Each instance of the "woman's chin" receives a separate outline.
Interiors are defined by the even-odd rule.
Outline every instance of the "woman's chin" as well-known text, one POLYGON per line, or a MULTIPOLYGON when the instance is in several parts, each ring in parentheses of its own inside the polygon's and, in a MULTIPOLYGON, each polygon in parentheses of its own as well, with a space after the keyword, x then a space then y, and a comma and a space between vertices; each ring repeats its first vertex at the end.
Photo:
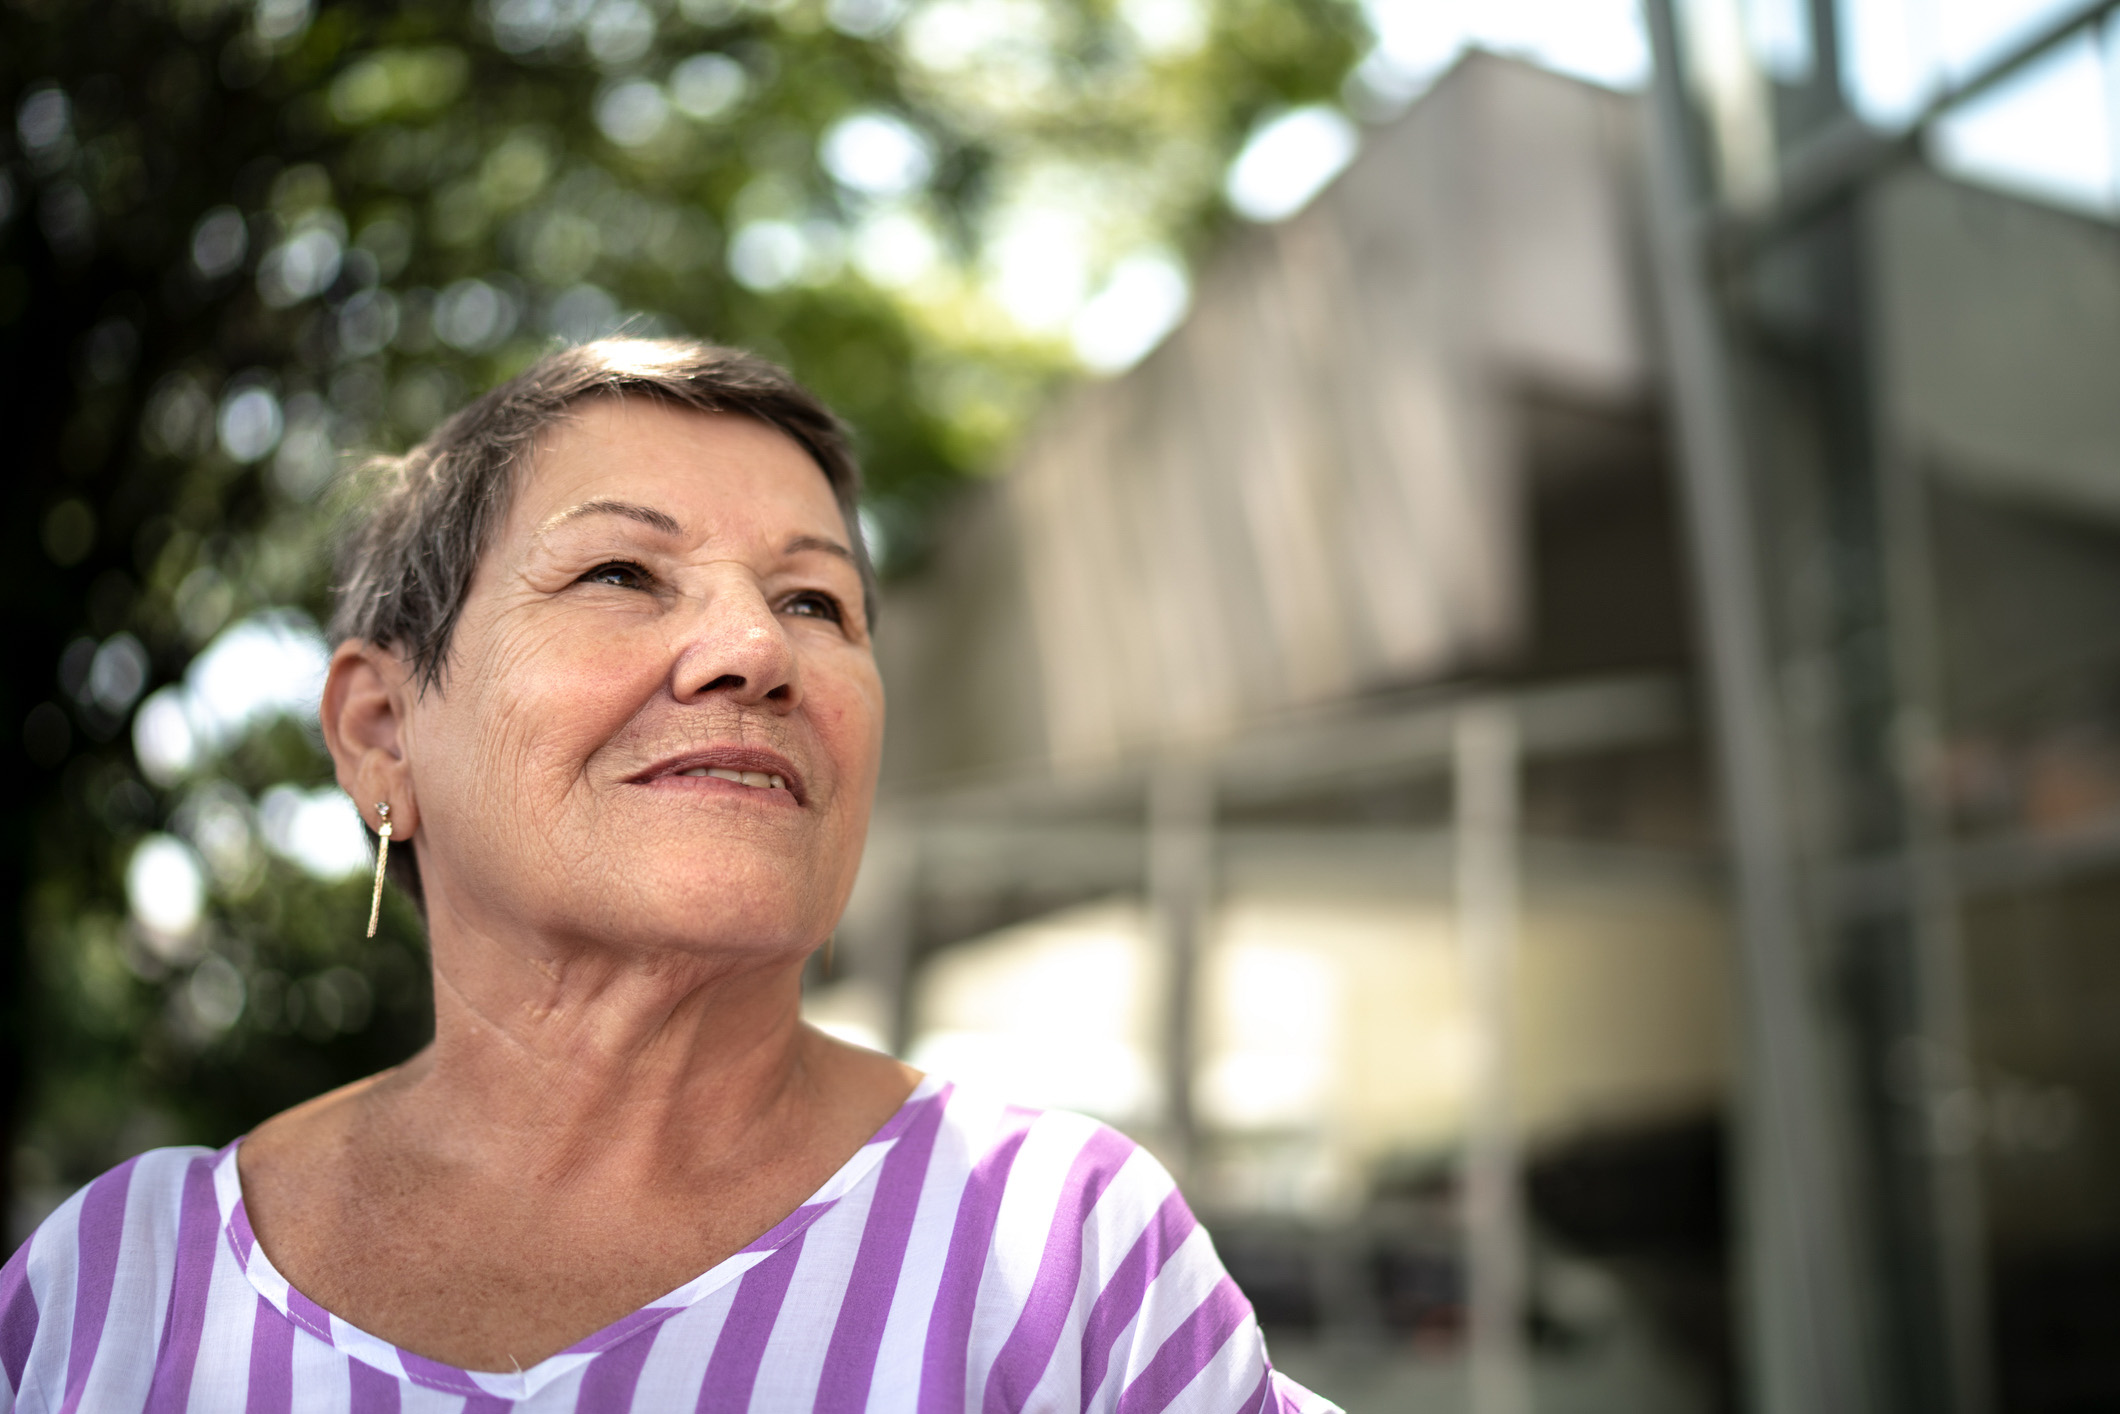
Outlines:
POLYGON ((587 931, 617 944, 712 957, 763 959, 803 956, 832 930, 833 912, 817 906, 818 891, 788 880, 761 881, 754 875, 726 879, 688 874, 677 878, 637 880, 637 892, 603 915, 610 923, 587 931))

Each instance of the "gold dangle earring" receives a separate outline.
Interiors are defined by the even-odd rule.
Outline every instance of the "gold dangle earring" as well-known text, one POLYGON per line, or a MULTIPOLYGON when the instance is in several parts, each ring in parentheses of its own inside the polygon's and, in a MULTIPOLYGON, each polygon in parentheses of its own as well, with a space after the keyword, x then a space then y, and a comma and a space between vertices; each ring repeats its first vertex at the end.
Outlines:
POLYGON ((377 802, 376 809, 380 818, 377 832, 379 839, 371 911, 366 934, 369 938, 375 936, 377 930, 389 845, 394 830, 390 820, 391 808, 387 802, 377 802))

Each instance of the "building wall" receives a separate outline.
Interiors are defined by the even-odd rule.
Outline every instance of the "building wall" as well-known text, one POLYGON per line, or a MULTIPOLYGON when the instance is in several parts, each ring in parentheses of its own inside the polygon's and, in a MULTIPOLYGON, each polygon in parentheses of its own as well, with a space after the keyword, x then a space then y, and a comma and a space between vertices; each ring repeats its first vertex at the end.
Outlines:
POLYGON ((1526 528, 1516 396, 1524 388, 1556 389, 1593 402, 1641 404, 1651 379, 1634 254, 1636 112, 1630 99, 1492 56, 1472 55, 1396 124, 1369 134, 1363 154, 1309 209, 1284 224, 1241 231, 1204 273, 1190 319, 1128 376, 1079 388, 1045 419, 997 490, 966 508, 934 573, 886 610, 885 658, 899 734, 894 780, 1004 763, 1102 765, 1168 742, 1215 736, 1276 714, 1492 665, 1519 650, 1527 633, 1526 528))
POLYGON ((1870 208, 1882 343, 1883 409, 1904 449, 1928 466, 1972 488, 2109 519, 2120 516, 2120 303, 2120 267, 2112 225, 1944 178, 1928 169, 1909 167, 1882 187, 1870 208))

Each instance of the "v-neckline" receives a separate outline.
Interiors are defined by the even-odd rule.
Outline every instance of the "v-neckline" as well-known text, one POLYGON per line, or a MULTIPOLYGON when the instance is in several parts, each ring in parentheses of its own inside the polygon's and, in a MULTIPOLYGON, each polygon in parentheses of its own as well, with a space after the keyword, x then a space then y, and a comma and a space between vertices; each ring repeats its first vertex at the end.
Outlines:
POLYGON ((215 1156, 213 1179, 223 1238, 257 1294, 293 1323, 348 1355, 391 1376, 455 1394, 523 1400, 611 1348, 692 1307, 783 1249, 872 1173, 922 1109, 945 1101, 949 1087, 938 1077, 926 1075, 889 1119, 816 1191, 759 1238, 669 1292, 531 1366, 504 1372, 470 1371, 409 1352, 336 1316, 291 1286, 256 1241, 244 1203, 237 1160, 243 1138, 231 1142, 215 1156))

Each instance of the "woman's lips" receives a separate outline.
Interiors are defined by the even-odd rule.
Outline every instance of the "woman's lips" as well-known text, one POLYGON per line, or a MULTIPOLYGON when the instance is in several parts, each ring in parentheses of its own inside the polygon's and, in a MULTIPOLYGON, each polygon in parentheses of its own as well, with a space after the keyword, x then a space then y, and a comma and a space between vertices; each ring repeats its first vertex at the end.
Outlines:
POLYGON ((733 788, 753 792, 799 806, 808 800, 800 772, 781 754, 763 748, 734 746, 690 752, 663 760, 632 778, 636 783, 685 788, 721 791, 733 788))

